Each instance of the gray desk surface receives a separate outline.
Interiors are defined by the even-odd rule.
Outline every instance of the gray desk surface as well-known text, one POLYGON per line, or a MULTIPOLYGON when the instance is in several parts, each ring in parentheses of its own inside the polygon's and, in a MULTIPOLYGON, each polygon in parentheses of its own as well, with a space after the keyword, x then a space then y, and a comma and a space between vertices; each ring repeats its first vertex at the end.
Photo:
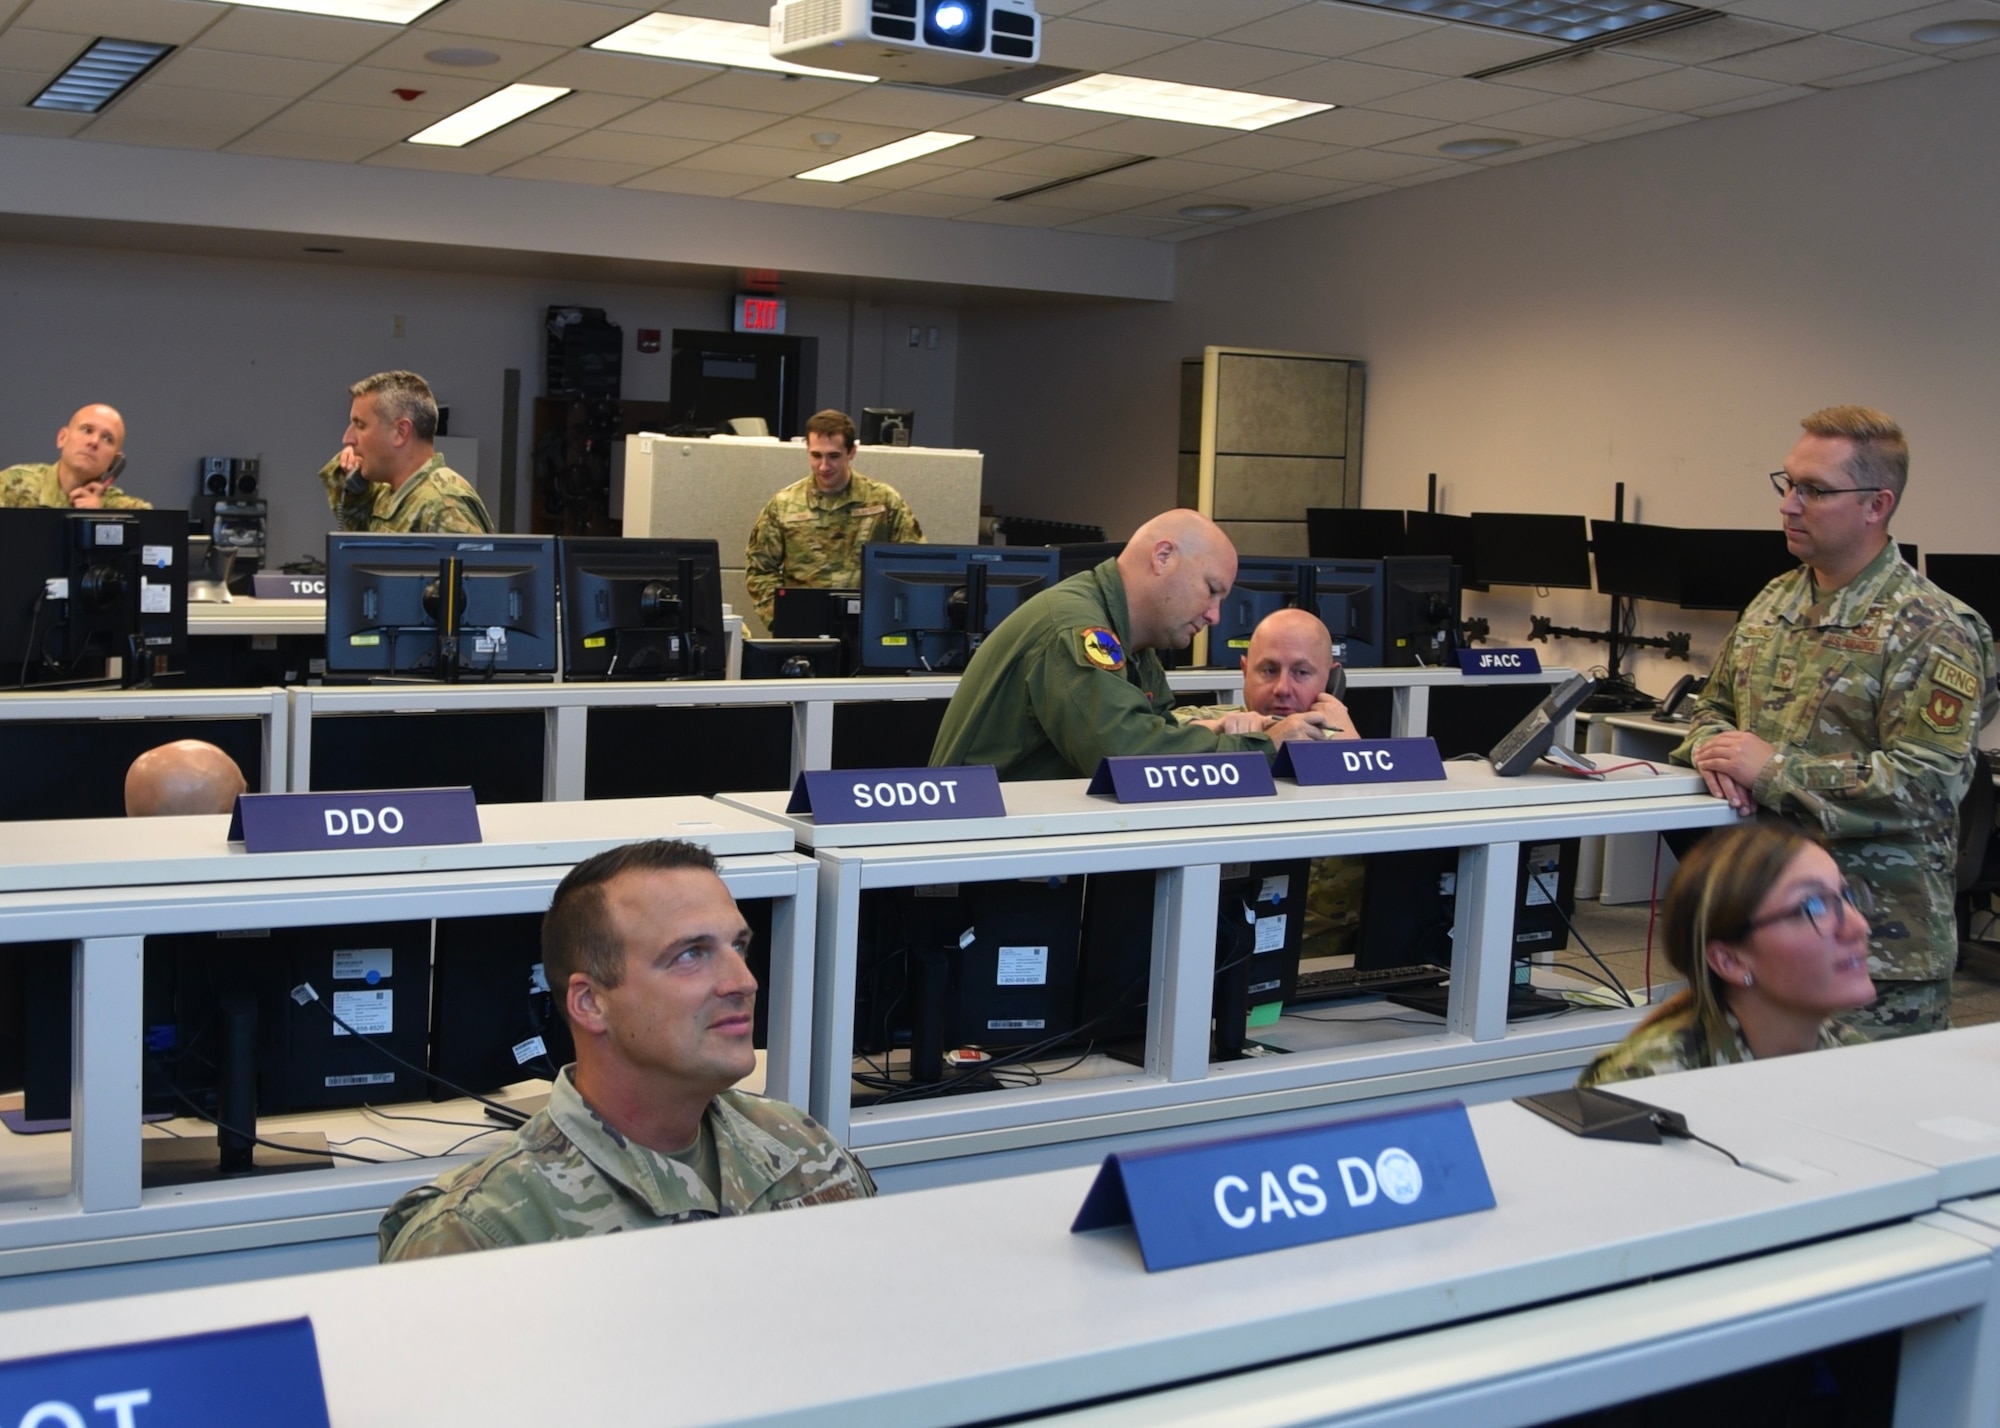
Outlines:
POLYGON ((1935 1168, 1945 1200, 2000 1192, 2000 1024, 1996 1024, 1632 1082, 1627 1088, 1633 1097, 1683 1112, 1699 1134, 1706 1122, 1730 1108, 1750 1107, 1935 1168))
MULTIPOLYGON (((1718 1111, 1708 1131, 1742 1156, 1808 1167, 1792 1182, 1734 1167, 1712 1151, 1687 1143, 1647 1146, 1577 1140, 1510 1103, 1471 1110, 1499 1207, 1486 1213, 1149 1277, 1128 1230, 1076 1236, 1067 1230, 1094 1171, 1065 1171, 640 1234, 0 1315, 0 1343, 22 1356, 310 1314, 317 1335, 333 1420, 345 1428, 430 1421, 536 1425, 566 1421, 586 1399, 593 1417, 616 1423, 940 1423, 1007 1415, 1462 1321, 1908 1218, 1934 1207, 1936 1177, 1911 1162, 1773 1118, 1718 1111), (583 1401, 575 1373, 514 1370, 506 1346, 521 1346, 525 1324, 542 1365, 589 1365, 583 1401)), ((1984 1251, 1962 1241, 1950 1247, 1960 1259, 1983 1259, 1984 1251)))
POLYGON ((721 856, 791 851, 792 835, 780 825, 701 797, 675 797, 564 803, 498 804, 479 808, 482 843, 251 855, 227 840, 227 815, 138 819, 67 820, 0 824, 0 893, 69 888, 224 882, 334 875, 429 872, 562 865, 629 841, 657 837, 687 837, 721 856))
POLYGON ((237 597, 228 603, 191 603, 188 608, 189 636, 218 635, 324 635, 327 603, 322 599, 264 599, 237 597))
MULTIPOLYGON (((1624 770, 1599 781, 1541 772, 1501 779, 1487 763, 1447 763, 1443 782, 1304 787, 1279 779, 1275 797, 1209 799, 1186 802, 1121 805, 1111 797, 1087 795, 1085 779, 1002 784, 1008 814, 1004 819, 857 823, 817 827, 810 815, 785 814, 786 792, 724 793, 718 802, 785 823, 801 846, 825 849, 1009 838, 1211 827, 1223 823, 1259 824, 1330 819, 1477 812, 1555 804, 1573 808, 1594 803, 1652 798, 1707 796, 1698 774, 1662 765, 1624 770)), ((872 781, 868 771, 852 771, 857 782, 872 781)), ((931 771, 938 778, 951 778, 953 769, 931 771)))
POLYGON ((2000 1231, 2000 1195, 1990 1195, 1974 1199, 1953 1201, 1948 1207, 1953 1214, 1969 1219, 1996 1231, 2000 1231))

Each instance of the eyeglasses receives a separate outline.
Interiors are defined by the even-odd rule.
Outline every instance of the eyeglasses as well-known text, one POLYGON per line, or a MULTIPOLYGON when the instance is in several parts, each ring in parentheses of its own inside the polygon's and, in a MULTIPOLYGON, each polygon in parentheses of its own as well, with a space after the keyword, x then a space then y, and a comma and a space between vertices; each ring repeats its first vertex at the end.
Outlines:
POLYGON ((1882 486, 1859 486, 1843 488, 1832 488, 1794 481, 1785 471, 1776 471, 1769 473, 1770 481, 1775 491, 1783 498, 1788 498, 1794 490, 1808 503, 1817 504, 1837 495, 1853 493, 1868 493, 1890 489, 1882 486))
POLYGON ((1852 908, 1865 924, 1870 923, 1875 909, 1873 898, 1867 886, 1844 883, 1837 889, 1817 888, 1809 890, 1789 909, 1751 921, 1745 926, 1744 935, 1795 918, 1804 918, 1816 933, 1822 935, 1838 929, 1844 916, 1843 905, 1852 908))

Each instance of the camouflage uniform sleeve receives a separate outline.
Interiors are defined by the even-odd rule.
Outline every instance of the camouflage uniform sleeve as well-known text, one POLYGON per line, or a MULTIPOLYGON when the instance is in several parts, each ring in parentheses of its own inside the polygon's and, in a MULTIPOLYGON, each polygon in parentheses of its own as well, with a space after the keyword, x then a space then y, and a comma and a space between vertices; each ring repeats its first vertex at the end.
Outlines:
POLYGON ((410 527, 413 532, 425 534, 488 534, 492 529, 490 521, 486 520, 483 505, 476 496, 468 499, 453 494, 427 503, 417 514, 410 527))
POLYGON ((782 527, 776 519, 775 501, 766 504, 754 524, 746 546, 746 583, 758 614, 768 629, 774 614, 775 594, 783 580, 784 540, 782 527))
POLYGON ((1030 708, 1048 738, 1069 764, 1089 776, 1106 755, 1201 753, 1252 750, 1269 753, 1271 743, 1261 735, 1222 735, 1178 723, 1123 674, 1093 666, 1084 653, 1083 629, 1059 627, 1051 632, 1043 657, 1026 663, 1030 708))
POLYGON ((1700 746, 1717 735, 1737 728, 1737 702, 1733 671, 1737 667, 1734 652, 1738 639, 1739 626, 1733 628, 1715 657, 1710 677, 1703 687, 1690 716, 1689 729, 1678 746, 1669 755, 1670 762, 1692 768, 1693 756, 1700 746))
POLYGON ((1634 1030, 1623 1042, 1599 1055, 1578 1077, 1577 1089, 1585 1089, 1715 1064, 1718 1059, 1707 1045, 1694 1012, 1683 992, 1634 1030))
POLYGON ((504 1243, 480 1228, 454 1207, 440 1204, 441 1196, 438 1185, 426 1185, 405 1195, 388 1212, 378 1228, 378 1258, 385 1263, 497 1248, 504 1243))
POLYGON ((1765 765, 1751 791, 1760 807, 1809 817, 1827 837, 1841 839, 1926 830, 1951 817, 1969 782, 1983 678, 1991 660, 1973 648, 1965 626, 1954 617, 1913 623, 1898 633, 1899 652, 1885 666, 1876 723, 1877 749, 1814 754, 1793 746, 1782 747, 1765 765))
POLYGON ((1198 706, 1176 706, 1171 712, 1176 722, 1185 725, 1194 721, 1220 718, 1235 713, 1243 712, 1244 707, 1240 704, 1226 705, 1198 706))
POLYGON ((888 541, 896 544, 925 543, 925 538, 916 517, 900 493, 891 492, 889 501, 893 520, 888 541))
POLYGON ((100 496, 101 505, 108 509, 153 510, 153 504, 115 487, 106 489, 100 496))
POLYGON ((347 491, 337 452, 319 471, 319 477, 326 491, 329 506, 342 530, 365 530, 373 508, 373 488, 358 494, 347 491))
POLYGON ((37 507, 40 503, 36 487, 35 470, 32 466, 18 465, 0 470, 0 508, 14 508, 37 507))

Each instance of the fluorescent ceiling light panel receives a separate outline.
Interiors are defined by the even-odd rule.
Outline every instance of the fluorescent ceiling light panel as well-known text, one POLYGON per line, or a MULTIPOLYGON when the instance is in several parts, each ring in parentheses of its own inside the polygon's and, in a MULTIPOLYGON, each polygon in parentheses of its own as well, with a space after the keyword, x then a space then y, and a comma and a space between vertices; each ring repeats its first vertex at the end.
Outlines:
POLYGON ((100 37, 33 99, 29 107, 89 114, 100 110, 174 48, 170 45, 100 37))
POLYGON ((877 76, 808 67, 773 58, 769 50, 769 27, 682 15, 656 13, 622 28, 589 46, 593 49, 728 67, 821 77, 853 82, 874 83, 877 76))
POLYGON ((516 83, 494 93, 443 119, 410 137, 409 143, 448 147, 462 147, 539 109, 572 92, 569 88, 516 83))
POLYGON ((929 131, 798 174, 799 179, 836 183, 916 159, 970 141, 974 135, 929 131))
POLYGON ((438 5, 442 0, 233 0, 236 4, 246 7, 402 25, 410 23, 438 5))
POLYGON ((1243 130, 1256 130, 1332 109, 1334 105, 1111 74, 1097 74, 1024 97, 1025 102, 1169 121, 1243 130))
POLYGON ((1444 20, 1458 21, 1569 42, 1595 39, 1690 12, 1697 6, 1660 0, 1356 0, 1363 4, 1444 20))

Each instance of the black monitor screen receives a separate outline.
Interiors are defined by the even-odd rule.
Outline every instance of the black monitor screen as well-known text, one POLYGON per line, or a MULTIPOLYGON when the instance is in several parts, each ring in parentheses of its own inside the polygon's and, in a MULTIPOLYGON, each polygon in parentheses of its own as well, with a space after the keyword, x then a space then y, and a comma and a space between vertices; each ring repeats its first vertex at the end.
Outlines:
POLYGON ((1680 532, 1673 528, 1634 523, 1593 520, 1590 524, 1598 592, 1603 594, 1673 603, 1680 601, 1680 532))
POLYGON ((570 679, 722 678, 727 672, 727 639, 723 621, 718 544, 713 540, 571 538, 560 541, 564 675, 570 679))
POLYGON ((1124 546, 1122 542, 1061 543, 1055 547, 1059 557, 1059 571, 1061 578, 1066 579, 1073 575, 1094 569, 1107 559, 1114 559, 1122 553, 1124 546))
POLYGON ((1474 562, 1482 584, 1498 584, 1587 589, 1592 586, 1585 517, 1574 515, 1475 512, 1470 516, 1474 541, 1474 562))
POLYGON ((1925 574, 1934 583, 1978 612, 1992 628, 2000 629, 2000 554, 1933 554, 1926 557, 1925 574))
POLYGON ((1057 548, 871 544, 863 547, 861 660, 864 668, 889 671, 962 669, 983 639, 1009 614, 1061 578, 1057 548))
POLYGON ((1430 512, 1406 511, 1404 553, 1410 555, 1443 555, 1459 567, 1461 588, 1483 591, 1487 588, 1477 575, 1471 517, 1461 515, 1447 515, 1430 512))
POLYGON ((1405 517, 1401 510, 1309 507, 1306 512, 1309 554, 1314 558, 1379 559, 1405 553, 1405 517))
POLYGON ((1391 557, 1384 561, 1385 583, 1383 638, 1383 664, 1393 666, 1438 666, 1450 661, 1457 646, 1457 628, 1460 615, 1460 600, 1452 563, 1441 555, 1391 557))
POLYGON ((1234 584, 1221 603, 1221 621, 1209 632, 1208 668, 1236 668, 1246 654, 1255 625, 1274 611, 1291 606, 1314 611, 1327 626, 1334 643, 1334 658, 1348 667, 1376 667, 1382 664, 1383 568, 1381 561, 1340 561, 1251 556, 1240 560, 1234 584))
POLYGON ((10 509, 0 513, 0 687, 102 678, 107 658, 156 662, 186 655, 187 518, 185 511, 86 511, 10 509))
POLYGON ((360 534, 328 534, 327 621, 327 670, 333 676, 404 675, 450 677, 449 661, 442 661, 439 621, 445 609, 440 580, 441 562, 452 557, 461 561, 456 677, 476 679, 500 675, 553 675, 557 667, 555 542, 553 537, 360 534))
POLYGON ((1790 553, 1781 529, 1687 529, 1680 532, 1681 606, 1687 609, 1710 609, 1739 613, 1770 581, 1798 566, 1799 560, 1790 553))

